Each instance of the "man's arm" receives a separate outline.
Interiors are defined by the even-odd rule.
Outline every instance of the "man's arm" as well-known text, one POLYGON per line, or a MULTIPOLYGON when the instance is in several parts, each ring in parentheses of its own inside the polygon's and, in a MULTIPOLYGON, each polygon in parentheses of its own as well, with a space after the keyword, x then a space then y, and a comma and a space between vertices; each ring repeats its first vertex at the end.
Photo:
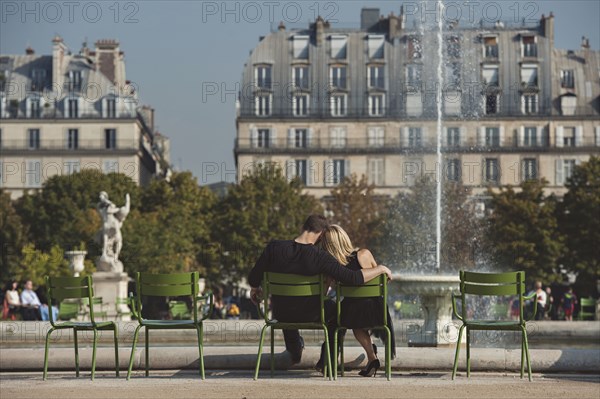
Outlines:
POLYGON ((349 285, 361 285, 367 280, 364 280, 362 271, 354 271, 340 264, 335 258, 325 251, 319 250, 318 257, 316 262, 319 273, 321 273, 333 277, 333 279, 349 285))
POLYGON ((261 255, 251 270, 249 274, 248 281, 251 287, 250 298, 253 303, 258 303, 258 298, 262 292, 262 288, 260 287, 264 272, 267 271, 268 257, 267 250, 269 246, 267 244, 267 248, 264 249, 261 255))

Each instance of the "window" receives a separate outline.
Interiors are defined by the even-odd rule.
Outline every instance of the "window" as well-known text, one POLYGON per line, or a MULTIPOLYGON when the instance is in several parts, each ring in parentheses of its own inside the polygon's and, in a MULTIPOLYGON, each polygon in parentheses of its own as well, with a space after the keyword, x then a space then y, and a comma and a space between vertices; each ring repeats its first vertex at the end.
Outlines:
POLYGON ((80 172, 80 162, 77 160, 67 160, 65 161, 64 162, 64 167, 63 174, 65 175, 69 175, 80 172))
POLYGON ((347 175, 348 171, 346 166, 348 162, 343 159, 335 159, 325 163, 325 183, 328 185, 335 185, 340 184, 347 175))
POLYGON ((294 95, 292 100, 293 114, 295 116, 307 116, 309 113, 309 94, 301 94, 299 95, 294 95))
POLYGON ((485 96, 485 111, 486 115, 489 115, 498 113, 499 97, 499 95, 495 94, 489 94, 485 96))
POLYGON ((119 169, 118 165, 118 161, 110 159, 105 159, 103 162, 103 173, 107 174, 112 173, 118 173, 119 169))
POLYGON ((33 188, 37 188, 41 187, 41 160, 27 160, 25 168, 25 182, 27 187, 33 188))
POLYGON ((78 149, 78 129, 68 129, 67 134, 67 148, 70 149, 78 149))
POLYGON ((34 91, 41 91, 45 88, 46 78, 46 70, 44 69, 34 68, 31 72, 31 90, 34 91))
POLYGON ((38 129, 29 129, 28 132, 28 148, 31 149, 39 149, 40 147, 40 130, 38 129))
POLYGON ((384 51, 385 35, 368 35, 367 39, 368 51, 368 55, 370 59, 384 59, 384 51))
POLYGON ((271 77, 272 79, 271 70, 271 65, 264 65, 255 67, 255 77, 256 87, 260 89, 270 90, 272 86, 271 77))
POLYGON ((563 141, 564 147, 575 147, 576 143, 576 128, 574 127, 566 127, 564 128, 564 132, 563 141))
POLYGON ((304 185, 307 185, 307 161, 305 160, 295 160, 295 177, 301 178, 300 179, 304 185))
POLYGON ((330 144, 332 148, 342 148, 346 147, 346 129, 342 127, 337 127, 335 128, 331 128, 330 133, 330 144))
POLYGON ((295 148, 308 148, 308 133, 307 129, 290 129, 289 134, 289 146, 295 148))
POLYGON ((292 71, 294 87, 297 89, 307 90, 309 87, 308 71, 308 67, 304 66, 294 66, 292 71))
POLYGON ((409 134, 408 141, 409 147, 415 148, 417 147, 421 147, 422 145, 422 131, 420 127, 410 127, 409 130, 409 134))
POLYGON ((537 65, 527 64, 523 64, 521 68, 521 79, 522 85, 529 87, 537 87, 538 83, 538 69, 537 65))
POLYGON ((270 116, 272 111, 272 94, 260 94, 255 96, 255 112, 257 116, 270 116))
POLYGON ((446 176, 449 181, 454 181, 456 182, 461 180, 461 175, 460 160, 458 159, 451 159, 447 161, 447 167, 446 176))
POLYGON ((406 79, 408 85, 417 87, 421 86, 421 75, 422 69, 421 65, 412 64, 407 66, 407 75, 406 79))
POLYGON ((309 59, 309 36, 305 35, 297 35, 293 37, 293 57, 296 59, 309 59))
POLYGON ((78 118, 79 114, 79 110, 78 103, 79 103, 78 98, 68 98, 67 101, 67 117, 70 118, 78 118))
POLYGON ((498 58, 499 53, 498 48, 497 37, 484 37, 484 56, 487 58, 498 58))
POLYGON ((484 172, 484 176, 485 182, 492 183, 499 183, 500 173, 499 165, 498 164, 498 160, 493 158, 486 158, 484 165, 485 169, 484 172))
POLYGON ((422 52, 421 41, 420 37, 416 36, 409 36, 408 39, 408 58, 409 60, 414 59, 421 59, 422 57, 422 52))
POLYGON ((81 75, 81 71, 71 70, 73 71, 69 71, 69 79, 67 83, 67 90, 70 91, 80 91, 81 89, 81 81, 82 83, 81 75))
POLYGON ((532 158, 522 159, 522 179, 525 180, 533 180, 537 179, 537 160, 532 158))
POLYGON ((456 62, 446 64, 446 85, 452 88, 458 88, 461 84, 461 78, 460 67, 461 69, 460 63, 456 62))
POLYGON ((456 147, 460 146, 460 129, 457 127, 451 127, 447 128, 447 145, 450 147, 456 147))
POLYGON ((524 146, 538 146, 537 129, 536 127, 525 127, 524 130, 524 137, 523 142, 524 146))
POLYGON ((40 100, 38 96, 33 98, 29 98, 28 100, 29 104, 29 117, 34 118, 40 118, 41 116, 40 100))
POLYGON ((537 114, 538 112, 538 95, 536 94, 530 94, 526 95, 522 95, 522 110, 523 114, 537 114))
POLYGON ((453 58, 458 58, 460 57, 461 47, 460 42, 460 38, 457 36, 451 35, 453 36, 449 36, 446 38, 447 44, 447 53, 448 57, 453 58))
POLYGON ((499 84, 499 67, 495 65, 484 65, 482 71, 483 83, 489 86, 498 86, 499 84))
POLYGON ((571 159, 567 160, 564 160, 562 165, 563 175, 564 182, 566 182, 572 177, 575 167, 577 163, 575 159, 571 159))
POLYGON ((499 128, 493 127, 487 127, 485 130, 485 145, 488 147, 499 147, 500 145, 500 135, 499 128))
POLYGON ((368 98, 368 110, 369 116, 380 116, 384 115, 385 111, 385 94, 371 94, 368 98))
POLYGON ((381 127, 369 127, 368 130, 368 143, 369 147, 383 147, 384 145, 385 136, 385 132, 383 128, 381 127))
POLYGON ((346 89, 347 80, 346 82, 347 74, 347 70, 345 66, 332 66, 330 69, 330 85, 332 89, 346 89))
POLYGON ((368 87, 371 88, 384 89, 385 85, 384 74, 384 66, 380 65, 372 65, 368 67, 367 74, 369 75, 367 76, 368 80, 368 87))
POLYGON ((570 89, 574 89, 575 85, 574 80, 575 80, 574 75, 574 70, 561 70, 561 87, 564 88, 570 89))
POLYGON ((331 116, 345 116, 347 113, 347 94, 332 94, 330 98, 331 116))
POLYGON ((331 49, 331 58, 336 59, 346 59, 347 39, 347 35, 330 35, 331 49))
POLYGON ((116 129, 105 129, 105 148, 108 149, 116 149, 116 129))
POLYGON ((257 141, 256 142, 257 147, 262 148, 269 148, 271 143, 271 139, 270 130, 268 129, 258 129, 257 141))
POLYGON ((106 110, 105 114, 107 118, 116 118, 116 99, 114 98, 110 98, 106 99, 106 110))
POLYGON ((534 36, 523 36, 522 39, 523 57, 537 57, 537 50, 536 37, 534 36))
POLYGON ((371 158, 368 162, 368 183, 380 186, 384 185, 384 158, 371 158))

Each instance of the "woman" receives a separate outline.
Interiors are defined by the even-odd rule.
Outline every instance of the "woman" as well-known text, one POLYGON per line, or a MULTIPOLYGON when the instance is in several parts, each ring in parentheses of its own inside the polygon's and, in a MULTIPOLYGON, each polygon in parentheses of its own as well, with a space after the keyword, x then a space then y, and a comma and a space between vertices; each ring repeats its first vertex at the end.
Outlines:
POLYGON ((11 321, 16 319, 16 314, 20 311, 21 303, 19 293, 17 289, 18 287, 18 282, 14 281, 12 283, 8 284, 5 295, 5 307, 3 317, 6 319, 10 317, 11 321))
MULTIPOLYGON (((382 319, 383 311, 383 298, 346 298, 342 300, 341 311, 341 325, 353 329, 354 336, 364 349, 368 360, 367 368, 359 372, 360 376, 369 377, 375 375, 380 365, 377 355, 377 347, 372 343, 368 327, 377 326, 384 324, 382 319)), ((337 259, 340 263, 353 270, 372 268, 377 266, 374 257, 368 249, 361 249, 357 250, 353 247, 350 239, 346 232, 338 225, 332 225, 322 233, 321 246, 337 259)), ((387 309, 387 325, 391 333, 391 340, 392 358, 395 357, 395 342, 391 316, 387 309)), ((380 336, 385 339, 385 332, 380 336)))

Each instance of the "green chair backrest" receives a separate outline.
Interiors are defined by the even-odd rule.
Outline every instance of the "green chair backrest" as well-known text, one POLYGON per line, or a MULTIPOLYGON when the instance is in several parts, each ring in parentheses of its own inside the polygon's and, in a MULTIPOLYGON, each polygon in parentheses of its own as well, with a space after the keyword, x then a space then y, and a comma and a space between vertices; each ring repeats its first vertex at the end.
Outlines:
POLYGON ((190 312, 186 303, 182 301, 169 301, 169 311, 172 319, 190 319, 190 312))
POLYGON ((79 303, 62 301, 59 306, 58 320, 67 321, 73 319, 77 317, 79 312, 79 303))
POLYGON ((338 325, 340 325, 341 319, 341 298, 366 298, 381 297, 383 300, 383 316, 382 320, 384 325, 387 325, 387 275, 383 274, 361 285, 348 285, 338 282, 336 290, 337 296, 337 317, 338 325))
POLYGON ((136 275, 137 297, 137 310, 141 317, 142 302, 141 300, 142 296, 174 297, 183 296, 191 296, 193 303, 193 321, 198 321, 197 307, 198 285, 199 276, 198 272, 163 274, 155 274, 138 272, 136 275))
POLYGON ((595 312, 596 302, 593 298, 581 298, 580 301, 580 314, 579 312, 580 319, 589 318, 593 320, 595 316, 595 312))
MULTIPOLYGON (((51 309, 54 303, 59 304, 66 299, 86 299, 90 302, 90 314, 91 322, 94 323, 93 308, 93 285, 91 276, 79 277, 54 277, 46 276, 46 282, 48 301, 48 305, 51 309)), ((54 312, 49 312, 50 322, 54 326, 55 321, 52 314, 54 312)))
POLYGON ((265 271, 262 284, 263 288, 265 312, 264 313, 264 318, 266 322, 270 321, 268 317, 267 306, 269 295, 292 297, 319 296, 321 305, 321 322, 325 323, 324 309, 322 305, 325 300, 325 286, 324 279, 322 275, 307 276, 295 274, 268 272, 265 271))
POLYGON ((519 300, 519 304, 520 308, 519 317, 520 322, 523 322, 523 298, 525 295, 525 274, 523 271, 502 273, 484 273, 460 271, 460 291, 462 303, 462 307, 461 311, 463 320, 467 320, 466 299, 466 295, 483 296, 517 296, 519 300))

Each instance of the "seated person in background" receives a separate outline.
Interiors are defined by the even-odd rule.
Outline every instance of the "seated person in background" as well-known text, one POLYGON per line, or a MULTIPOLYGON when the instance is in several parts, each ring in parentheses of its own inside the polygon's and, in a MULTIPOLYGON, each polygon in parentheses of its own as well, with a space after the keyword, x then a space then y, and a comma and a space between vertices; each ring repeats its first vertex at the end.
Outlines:
POLYGON ((21 307, 21 303, 19 293, 17 289, 18 287, 18 282, 14 281, 8 284, 5 295, 5 308, 3 311, 3 318, 5 319, 10 318, 11 320, 15 320, 15 316, 21 307))
POLYGON ((21 294, 21 298, 22 314, 23 320, 27 321, 36 320, 41 320, 41 316, 40 309, 42 305, 35 291, 33 291, 33 285, 31 280, 27 280, 24 286, 24 289, 21 294))

